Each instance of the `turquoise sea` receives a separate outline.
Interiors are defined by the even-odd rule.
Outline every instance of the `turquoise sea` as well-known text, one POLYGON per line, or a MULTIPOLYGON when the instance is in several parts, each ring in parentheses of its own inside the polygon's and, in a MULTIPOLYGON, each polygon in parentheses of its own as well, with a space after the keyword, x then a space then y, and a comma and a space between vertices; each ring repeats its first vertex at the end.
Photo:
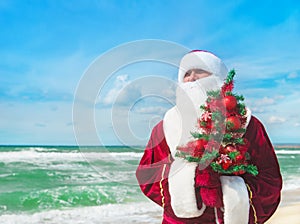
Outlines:
MULTIPOLYGON (((0 223, 121 223, 160 223, 161 209, 145 197, 141 192, 135 178, 135 170, 143 153, 143 147, 123 147, 119 146, 99 147, 53 146, 0 146, 0 223)), ((284 191, 300 188, 300 146, 283 145, 275 147, 284 180, 284 191)))

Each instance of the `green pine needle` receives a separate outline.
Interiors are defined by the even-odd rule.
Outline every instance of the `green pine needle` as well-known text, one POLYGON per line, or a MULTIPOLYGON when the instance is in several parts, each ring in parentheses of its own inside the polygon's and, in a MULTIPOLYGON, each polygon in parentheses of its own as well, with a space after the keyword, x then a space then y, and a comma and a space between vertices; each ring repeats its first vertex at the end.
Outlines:
POLYGON ((202 139, 209 140, 209 136, 205 134, 203 134, 196 132, 191 132, 191 136, 192 134, 193 138, 198 139, 202 139))
POLYGON ((207 95, 212 97, 216 98, 220 96, 220 90, 210 90, 212 91, 207 91, 207 95))
POLYGON ((216 111, 212 112, 212 118, 210 118, 214 121, 219 120, 221 120, 222 116, 221 112, 219 111, 216 111))
POLYGON ((241 95, 234 94, 234 95, 238 101, 244 101, 244 97, 245 96, 241 95))
POLYGON ((243 116, 246 114, 246 109, 245 104, 241 103, 237 103, 239 104, 237 105, 239 113, 243 116))
POLYGON ((200 108, 201 110, 206 111, 206 106, 205 105, 201 105, 200 108))
POLYGON ((248 165, 245 169, 245 171, 255 176, 258 175, 258 170, 256 166, 252 165, 248 165))
POLYGON ((237 138, 233 141, 237 144, 245 144, 244 139, 242 138, 237 138))
POLYGON ((210 153, 207 153, 203 154, 203 155, 200 161, 201 164, 204 164, 208 161, 210 161, 214 159, 218 156, 219 153, 218 150, 214 150, 210 153))
POLYGON ((232 138, 232 134, 228 133, 225 133, 223 139, 223 140, 227 142, 231 140, 232 138))
POLYGON ((241 154, 237 151, 235 152, 231 152, 227 155, 233 160, 234 160, 238 154, 241 154))
POLYGON ((227 83, 225 84, 228 84, 233 81, 233 79, 235 75, 235 70, 233 69, 231 70, 230 70, 228 74, 225 82, 227 83))

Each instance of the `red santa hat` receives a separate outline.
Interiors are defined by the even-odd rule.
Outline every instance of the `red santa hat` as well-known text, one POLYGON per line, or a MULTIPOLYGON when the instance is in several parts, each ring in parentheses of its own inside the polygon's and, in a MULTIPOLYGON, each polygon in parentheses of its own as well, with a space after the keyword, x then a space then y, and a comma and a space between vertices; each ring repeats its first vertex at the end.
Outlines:
POLYGON ((201 69, 220 77, 222 81, 226 76, 228 71, 227 68, 223 62, 217 56, 210 52, 202 50, 194 50, 192 51, 191 51, 183 57, 180 63, 180 65, 178 75, 178 81, 179 83, 183 82, 183 79, 187 71, 191 70, 192 69, 201 69))

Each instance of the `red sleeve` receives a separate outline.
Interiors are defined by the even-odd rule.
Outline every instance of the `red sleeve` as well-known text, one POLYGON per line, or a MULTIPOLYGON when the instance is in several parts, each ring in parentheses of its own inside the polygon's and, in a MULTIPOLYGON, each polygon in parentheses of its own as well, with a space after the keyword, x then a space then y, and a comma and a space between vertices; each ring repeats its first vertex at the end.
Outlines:
POLYGON ((163 123, 162 121, 153 128, 151 136, 149 141, 146 147, 144 154, 136 171, 136 176, 139 183, 141 189, 144 194, 152 200, 161 206, 163 206, 164 202, 164 198, 163 185, 166 184, 171 161, 170 151, 165 139, 162 127, 163 123))
POLYGON ((249 223, 255 223, 255 219, 259 223, 263 223, 270 218, 277 208, 280 201, 280 194, 282 187, 282 179, 278 162, 274 149, 263 126, 259 120, 254 117, 252 117, 247 129, 245 136, 250 142, 250 147, 248 151, 251 157, 251 163, 257 166, 259 174, 255 177, 249 174, 242 175, 244 179, 249 188, 249 193, 252 194, 252 203, 250 211, 249 223))

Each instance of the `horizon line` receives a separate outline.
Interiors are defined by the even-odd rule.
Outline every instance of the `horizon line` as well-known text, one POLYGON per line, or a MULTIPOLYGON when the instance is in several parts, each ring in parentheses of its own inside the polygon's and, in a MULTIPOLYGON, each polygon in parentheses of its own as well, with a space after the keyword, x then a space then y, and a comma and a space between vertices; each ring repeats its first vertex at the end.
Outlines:
MULTIPOLYGON (((52 146, 61 147, 146 147, 146 143, 145 145, 126 145, 116 144, 98 145, 85 145, 67 144, 0 144, 0 147, 11 146, 9 147, 15 146, 20 147, 18 146, 23 146, 27 147, 32 146, 39 147, 54 147, 52 146)), ((300 146, 300 143, 272 143, 273 146, 279 146, 283 147, 288 146, 300 146)))

